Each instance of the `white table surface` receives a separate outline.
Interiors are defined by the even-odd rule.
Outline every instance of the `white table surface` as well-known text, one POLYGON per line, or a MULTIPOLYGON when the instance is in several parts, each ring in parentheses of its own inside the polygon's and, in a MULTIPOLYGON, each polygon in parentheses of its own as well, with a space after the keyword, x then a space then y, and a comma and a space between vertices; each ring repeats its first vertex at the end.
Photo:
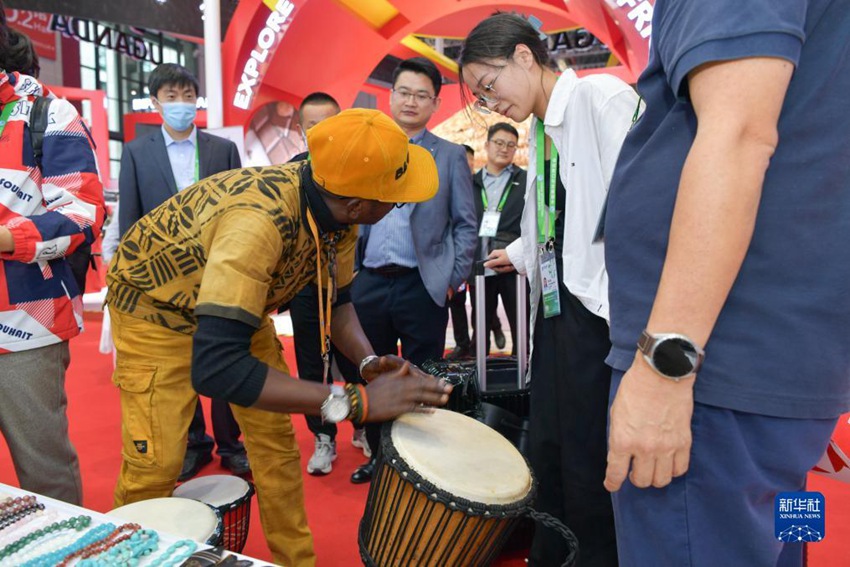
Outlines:
MULTIPOLYGON (((118 525, 122 523, 120 519, 101 513, 70 504, 11 486, 0 483, 0 500, 10 497, 18 497, 28 495, 34 495, 40 503, 44 504, 46 510, 54 510, 60 514, 69 517, 83 515, 91 517, 92 522, 90 527, 110 523, 118 525)), ((139 564, 140 567, 147 565, 159 556, 173 543, 182 538, 171 535, 155 529, 159 535, 160 541, 158 549, 150 555, 143 558, 139 564)), ((230 554, 235 555, 240 559, 251 561, 255 567, 267 567, 273 564, 228 551, 224 555, 230 554)), ((199 541, 197 549, 206 549, 212 547, 199 541)))

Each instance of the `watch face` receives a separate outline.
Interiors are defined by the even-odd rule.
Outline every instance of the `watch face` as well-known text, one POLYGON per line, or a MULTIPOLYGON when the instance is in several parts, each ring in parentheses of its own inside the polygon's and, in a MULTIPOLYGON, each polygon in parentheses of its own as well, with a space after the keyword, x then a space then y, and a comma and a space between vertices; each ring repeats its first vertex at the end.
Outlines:
POLYGON ((339 398, 335 397, 328 400, 322 409, 323 409, 323 416, 326 421, 333 423, 338 423, 344 420, 348 416, 350 409, 350 405, 347 398, 339 398))
POLYGON ((656 369, 663 374, 675 378, 683 377, 693 372, 698 359, 698 354, 693 344, 684 339, 678 338, 666 338, 658 343, 655 348, 653 355, 653 362, 656 369))

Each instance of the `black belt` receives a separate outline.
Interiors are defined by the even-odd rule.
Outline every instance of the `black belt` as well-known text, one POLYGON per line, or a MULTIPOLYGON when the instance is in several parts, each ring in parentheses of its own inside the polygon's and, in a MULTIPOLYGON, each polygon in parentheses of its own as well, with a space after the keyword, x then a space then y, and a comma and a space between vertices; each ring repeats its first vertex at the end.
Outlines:
POLYGON ((404 276, 415 272, 419 269, 415 267, 407 267, 394 264, 392 264, 374 268, 366 267, 366 270, 372 273, 385 277, 392 278, 404 276))

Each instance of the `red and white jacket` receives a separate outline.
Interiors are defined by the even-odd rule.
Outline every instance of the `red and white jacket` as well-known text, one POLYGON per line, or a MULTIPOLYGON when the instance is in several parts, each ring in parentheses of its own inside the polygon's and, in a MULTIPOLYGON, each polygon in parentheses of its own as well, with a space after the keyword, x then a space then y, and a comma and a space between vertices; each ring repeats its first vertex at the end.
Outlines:
POLYGON ((34 78, 16 73, 0 73, 0 108, 18 101, 0 136, 0 224, 10 230, 14 243, 14 253, 0 253, 0 353, 29 350, 64 341, 78 334, 82 327, 82 299, 65 256, 84 242, 92 242, 100 232, 105 213, 104 198, 91 136, 76 110, 69 102, 56 98, 34 78), (32 104, 36 96, 52 97, 48 110, 48 123, 43 142, 42 168, 35 167, 29 125, 32 104))

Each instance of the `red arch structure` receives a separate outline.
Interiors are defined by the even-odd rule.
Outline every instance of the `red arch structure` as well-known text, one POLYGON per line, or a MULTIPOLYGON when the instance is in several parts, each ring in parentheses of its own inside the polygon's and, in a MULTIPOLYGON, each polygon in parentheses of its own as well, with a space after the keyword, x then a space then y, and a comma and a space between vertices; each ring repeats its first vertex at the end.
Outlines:
MULTIPOLYGON (((254 111, 270 101, 285 101, 297 106, 308 93, 321 90, 330 93, 345 107, 351 105, 360 91, 377 94, 379 108, 386 111, 387 98, 384 89, 366 83, 367 77, 388 53, 403 58, 424 54, 438 63, 445 75, 456 79, 456 66, 412 35, 463 38, 482 19, 497 10, 533 14, 543 22, 543 29, 549 33, 583 26, 607 45, 620 64, 606 69, 633 83, 646 64, 653 0, 511 0, 504 2, 489 0, 241 0, 227 31, 222 54, 225 125, 247 125, 254 111)), ((457 84, 444 87, 442 108, 435 118, 436 123, 455 112, 461 107, 457 84)))

